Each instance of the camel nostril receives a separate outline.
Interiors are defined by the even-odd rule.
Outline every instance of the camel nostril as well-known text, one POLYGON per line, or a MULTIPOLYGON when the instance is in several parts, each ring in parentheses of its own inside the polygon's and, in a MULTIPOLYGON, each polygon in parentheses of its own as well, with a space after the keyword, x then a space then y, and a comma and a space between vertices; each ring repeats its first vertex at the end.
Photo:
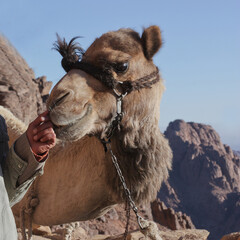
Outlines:
POLYGON ((71 92, 67 92, 67 93, 60 97, 56 100, 54 105, 56 106, 60 104, 70 93, 71 92))
POLYGON ((63 102, 63 100, 71 93, 69 92, 66 93, 61 96, 55 101, 50 105, 52 106, 49 106, 49 111, 53 110, 54 107, 57 106, 62 102, 63 102))

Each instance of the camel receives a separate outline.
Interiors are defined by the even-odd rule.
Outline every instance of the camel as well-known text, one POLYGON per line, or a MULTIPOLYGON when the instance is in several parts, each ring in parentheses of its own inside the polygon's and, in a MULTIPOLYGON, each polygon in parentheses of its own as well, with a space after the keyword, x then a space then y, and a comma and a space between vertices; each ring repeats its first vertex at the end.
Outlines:
MULTIPOLYGON (((168 173, 171 168, 172 154, 168 142, 160 131, 159 127, 160 111, 160 101, 165 88, 163 82, 153 61, 153 57, 158 51, 162 44, 159 26, 151 26, 143 30, 142 37, 132 29, 122 29, 106 33, 95 40, 84 53, 77 43, 75 37, 69 44, 58 37, 55 47, 63 56, 62 65, 67 74, 55 85, 50 94, 47 105, 58 140, 57 144, 51 152, 44 168, 44 174, 36 179, 23 199, 12 209, 17 220, 20 215, 20 210, 28 207, 33 196, 38 199, 31 214, 32 220, 35 224, 48 226, 92 219, 102 215, 113 206, 125 202, 124 190, 112 160, 111 151, 116 158, 132 198, 136 204, 149 202, 155 199, 162 182, 168 178, 168 173), (121 117, 109 138, 108 131, 113 121, 119 113, 121 117), (121 99, 120 112, 118 103, 121 99)), ((27 128, 5 109, 1 108, 1 113, 6 119, 11 142, 27 128)))

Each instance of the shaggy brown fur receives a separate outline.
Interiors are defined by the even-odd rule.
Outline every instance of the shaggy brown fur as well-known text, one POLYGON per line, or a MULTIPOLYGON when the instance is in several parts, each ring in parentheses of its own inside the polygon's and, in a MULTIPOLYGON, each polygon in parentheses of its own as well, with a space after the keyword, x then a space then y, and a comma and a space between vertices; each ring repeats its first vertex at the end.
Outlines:
MULTIPOLYGON (((50 115, 52 121, 55 125, 55 130, 58 137, 62 139, 51 153, 45 167, 45 173, 34 184, 29 193, 36 195, 40 201, 33 215, 34 222, 43 225, 50 225, 88 219, 98 216, 114 204, 125 202, 121 184, 109 152, 105 153, 104 149, 98 138, 103 133, 116 112, 116 97, 110 86, 103 81, 78 69, 79 59, 73 63, 67 60, 67 56, 76 59, 70 55, 75 55, 72 47, 67 54, 63 54, 67 64, 67 73, 52 90, 48 103, 51 110, 50 115)), ((116 156, 128 186, 131 190, 133 198, 136 203, 148 202, 155 198, 162 181, 168 177, 168 171, 171 167, 172 153, 167 141, 161 133, 158 126, 160 102, 164 87, 161 79, 149 88, 145 88, 129 93, 123 100, 123 108, 124 114, 119 130, 114 133, 111 144, 113 152, 116 156)), ((81 61, 86 62, 102 70, 107 70, 110 76, 116 81, 134 81, 155 72, 157 67, 153 64, 152 57, 161 47, 161 39, 160 30, 156 25, 144 30, 142 37, 130 29, 120 29, 119 31, 106 33, 96 40, 81 57, 81 61), (127 62, 128 66, 127 71, 120 72, 116 70, 115 65, 127 62)), ((27 195, 22 202, 15 209, 15 213, 21 207, 27 205, 27 195)))

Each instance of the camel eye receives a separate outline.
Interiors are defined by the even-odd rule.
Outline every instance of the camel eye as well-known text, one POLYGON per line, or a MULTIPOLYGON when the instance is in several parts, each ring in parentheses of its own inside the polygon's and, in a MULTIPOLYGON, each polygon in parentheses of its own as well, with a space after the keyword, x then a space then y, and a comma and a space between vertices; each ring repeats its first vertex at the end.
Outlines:
POLYGON ((127 62, 121 62, 123 63, 118 63, 113 66, 115 72, 118 73, 125 73, 128 69, 129 63, 127 62))

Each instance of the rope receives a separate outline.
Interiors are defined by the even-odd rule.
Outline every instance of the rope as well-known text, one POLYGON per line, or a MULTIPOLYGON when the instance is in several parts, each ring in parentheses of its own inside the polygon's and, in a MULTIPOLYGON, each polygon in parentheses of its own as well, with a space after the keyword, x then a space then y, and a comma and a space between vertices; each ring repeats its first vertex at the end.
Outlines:
POLYGON ((28 224, 28 239, 30 240, 34 239, 32 237, 32 213, 31 215, 30 213, 29 217, 28 221, 29 219, 28 224))
POLYGON ((23 240, 32 240, 32 224, 33 214, 35 207, 39 204, 39 200, 34 192, 34 188, 32 188, 31 192, 27 197, 27 201, 26 205, 21 208, 20 213, 20 226, 23 240), (28 217, 28 238, 26 232, 26 227, 25 223, 26 221, 25 216, 27 215, 28 217))
POLYGON ((125 92, 129 93, 133 91, 142 89, 143 88, 151 88, 151 84, 152 85, 156 83, 160 80, 158 67, 155 71, 150 74, 136 80, 132 81, 125 81, 122 83, 122 87, 124 91, 125 92))
POLYGON ((23 240, 27 240, 26 232, 25 223, 25 207, 22 207, 20 211, 20 226, 23 240))
POLYGON ((141 233, 145 236, 145 240, 162 240, 161 236, 160 236, 158 228, 156 223, 155 222, 142 219, 141 221, 141 225, 144 227, 141 229, 140 228, 141 233))
POLYGON ((127 240, 127 236, 128 234, 130 221, 131 209, 130 204, 127 198, 126 199, 125 207, 126 215, 126 225, 125 227, 124 238, 122 239, 127 240))

